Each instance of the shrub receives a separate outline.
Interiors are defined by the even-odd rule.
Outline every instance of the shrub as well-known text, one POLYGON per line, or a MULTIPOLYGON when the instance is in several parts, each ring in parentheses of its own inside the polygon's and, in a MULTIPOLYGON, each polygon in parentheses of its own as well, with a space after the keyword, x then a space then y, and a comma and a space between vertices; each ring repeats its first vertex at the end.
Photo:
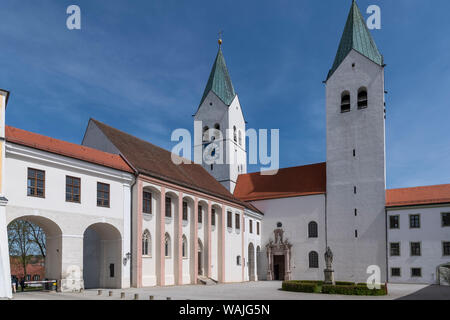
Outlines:
POLYGON ((351 286, 356 284, 353 282, 337 281, 334 283, 339 286, 351 286))
POLYGON ((293 281, 284 281, 282 284, 282 290, 287 291, 299 292, 303 292, 310 293, 319 292, 319 290, 317 282, 313 282, 293 281))
POLYGON ((326 285, 322 286, 322 293, 327 294, 353 295, 378 296, 387 294, 385 285, 382 285, 380 289, 374 289, 372 290, 368 288, 366 284, 360 284, 356 285, 354 284, 352 285, 326 285))

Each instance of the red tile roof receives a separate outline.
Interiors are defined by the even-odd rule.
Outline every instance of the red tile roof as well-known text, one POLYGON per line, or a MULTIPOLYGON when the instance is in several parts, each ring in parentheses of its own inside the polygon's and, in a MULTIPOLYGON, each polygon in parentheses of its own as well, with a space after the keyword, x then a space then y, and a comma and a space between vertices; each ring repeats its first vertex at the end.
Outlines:
POLYGON ((16 128, 7 125, 5 132, 7 141, 13 143, 52 153, 92 163, 119 170, 133 173, 133 171, 120 155, 111 154, 91 148, 67 142, 16 128))
POLYGON ((280 169, 276 175, 261 175, 259 172, 241 175, 238 178, 234 194, 238 198, 245 201, 249 201, 290 197, 321 194, 326 193, 326 163, 319 163, 310 165, 280 169))
POLYGON ((171 152, 155 145, 93 119, 91 120, 139 173, 189 188, 233 202, 240 205, 257 212, 261 212, 249 204, 242 201, 235 197, 220 183, 200 165, 196 164, 183 164, 177 165, 173 163, 171 152))
POLYGON ((386 207, 390 207, 411 206, 416 205, 435 204, 450 203, 450 183, 445 185, 425 186, 419 187, 396 189, 391 189, 386 191, 386 207))

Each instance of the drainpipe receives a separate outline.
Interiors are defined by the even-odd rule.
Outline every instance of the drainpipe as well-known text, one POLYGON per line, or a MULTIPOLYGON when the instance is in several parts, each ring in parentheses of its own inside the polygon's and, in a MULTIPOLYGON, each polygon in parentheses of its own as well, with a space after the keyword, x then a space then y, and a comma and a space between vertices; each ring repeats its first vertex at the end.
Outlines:
MULTIPOLYGON (((129 162, 123 154, 119 153, 121 157, 133 171, 134 175, 135 178, 133 182, 130 186, 130 250, 132 255, 133 245, 133 220, 133 197, 132 199, 133 193, 133 189, 135 186, 137 182, 139 174, 138 170, 129 162)), ((133 259, 131 258, 129 262, 130 264, 130 272, 129 276, 130 280, 130 289, 132 286, 133 261, 133 259)))

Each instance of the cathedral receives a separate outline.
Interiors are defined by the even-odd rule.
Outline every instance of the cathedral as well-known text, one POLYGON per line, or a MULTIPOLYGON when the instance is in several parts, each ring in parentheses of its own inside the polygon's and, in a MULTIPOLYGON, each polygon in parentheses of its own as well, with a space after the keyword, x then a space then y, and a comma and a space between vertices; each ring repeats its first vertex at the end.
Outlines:
POLYGON ((326 162, 280 169, 274 176, 247 172, 246 120, 226 65, 221 43, 194 117, 194 153, 210 152, 213 158, 221 157, 221 162, 203 160, 201 164, 174 164, 171 152, 94 119, 89 120, 81 145, 74 144, 5 125, 5 115, 10 92, 0 90, 0 297, 11 297, 7 226, 18 219, 38 224, 46 233, 47 253, 45 260, 45 277, 57 281, 59 291, 78 291, 85 288, 118 288, 281 280, 324 280, 325 252, 333 254, 332 268, 337 281, 365 282, 375 269, 380 282, 446 284, 440 275, 450 267, 450 185, 431 186, 386 190, 385 124, 386 118, 384 60, 373 39, 357 4, 353 0, 333 64, 326 76, 326 162), (211 145, 220 145, 220 156, 211 145))

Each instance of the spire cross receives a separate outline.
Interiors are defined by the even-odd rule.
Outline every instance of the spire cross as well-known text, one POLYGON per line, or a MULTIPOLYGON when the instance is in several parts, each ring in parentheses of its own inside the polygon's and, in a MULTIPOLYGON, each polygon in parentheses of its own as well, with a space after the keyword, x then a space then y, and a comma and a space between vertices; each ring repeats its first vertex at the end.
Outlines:
POLYGON ((221 46, 222 42, 222 37, 224 32, 222 31, 224 30, 222 30, 218 32, 218 39, 219 47, 221 46))

